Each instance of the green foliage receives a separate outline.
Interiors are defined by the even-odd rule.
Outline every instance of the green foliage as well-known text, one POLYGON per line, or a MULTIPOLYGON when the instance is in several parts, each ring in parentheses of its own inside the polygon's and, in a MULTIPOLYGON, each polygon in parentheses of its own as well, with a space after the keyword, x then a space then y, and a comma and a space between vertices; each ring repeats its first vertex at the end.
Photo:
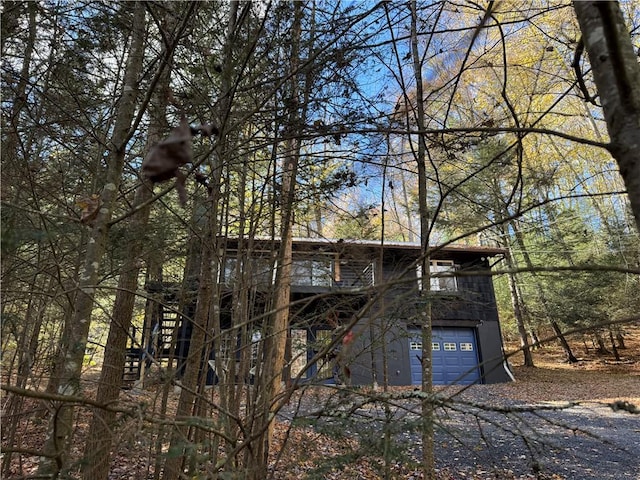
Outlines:
MULTIPOLYGON (((638 275, 617 270, 620 265, 636 266, 639 250, 637 236, 625 229, 615 229, 609 225, 605 231, 598 231, 597 226, 586 223, 581 211, 561 208, 546 209, 552 220, 546 229, 538 229, 527 236, 531 256, 537 264, 575 267, 575 271, 567 271, 545 274, 538 277, 547 302, 548 314, 570 328, 593 328, 632 316, 639 306, 638 297, 630 290, 638 287, 638 275)), ((532 311, 543 308, 538 302, 530 302, 532 311)))
POLYGON ((370 205, 364 206, 357 205, 342 213, 334 220, 336 224, 333 231, 334 238, 352 239, 375 240, 380 238, 381 228, 380 209, 370 205))

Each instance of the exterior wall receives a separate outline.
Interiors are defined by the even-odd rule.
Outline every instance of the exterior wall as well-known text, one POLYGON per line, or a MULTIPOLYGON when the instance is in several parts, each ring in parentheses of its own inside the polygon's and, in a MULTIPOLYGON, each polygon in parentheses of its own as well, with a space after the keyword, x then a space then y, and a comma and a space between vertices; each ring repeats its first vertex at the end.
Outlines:
MULTIPOLYGON (((381 324, 384 324, 385 349, 373 339, 369 321, 362 321, 356 330, 358 341, 356 350, 361 353, 352 363, 352 384, 371 384, 373 380, 372 367, 375 363, 377 383, 382 383, 384 377, 383 360, 386 356, 387 367, 386 372, 389 385, 411 385, 409 338, 408 328, 419 328, 421 304, 416 303, 417 287, 416 271, 408 268, 413 258, 395 257, 388 258, 382 268, 383 278, 396 284, 386 294, 383 301, 373 310, 382 314, 374 321, 374 336, 382 337, 381 324), (371 357, 372 350, 375 356, 373 363, 371 357)), ((457 276, 457 290, 449 292, 433 292, 432 323, 434 327, 459 327, 472 328, 475 333, 480 361, 480 372, 483 383, 497 383, 511 381, 510 377, 503 365, 503 349, 494 290, 491 276, 457 276)), ((468 254, 454 260, 462 272, 466 269, 489 269, 488 260, 468 254)))
POLYGON ((394 386, 411 385, 411 375, 409 361, 408 337, 406 329, 401 328, 399 323, 384 325, 386 333, 382 334, 379 322, 373 328, 373 340, 371 333, 371 326, 369 318, 359 323, 355 329, 356 339, 353 350, 354 357, 351 365, 352 379, 352 385, 369 385, 373 383, 372 354, 373 353, 375 364, 376 380, 378 384, 383 384, 385 376, 384 358, 387 365, 386 372, 388 384, 394 386), (380 340, 384 337, 384 347, 380 340))
MULTIPOLYGON (((376 378, 377 384, 382 384, 384 380, 384 359, 386 358, 387 367, 386 371, 388 384, 392 386, 412 385, 410 363, 409 338, 409 329, 412 325, 401 322, 386 326, 391 329, 384 334, 385 347, 383 348, 379 339, 383 337, 378 327, 374 327, 374 336, 373 341, 368 321, 359 323, 355 330, 357 340, 353 346, 351 363, 352 385, 363 385, 372 384, 374 379, 372 373, 372 351, 374 356, 376 378)), ((503 364, 502 341, 498 322, 480 324, 472 328, 476 333, 478 351, 480 359, 480 372, 483 383, 498 383, 512 381, 503 364)), ((469 328, 469 325, 450 324, 446 326, 463 326, 469 328)))
POLYGON ((483 379, 483 383, 495 383, 508 382, 512 380, 505 368, 503 360, 502 339, 498 322, 488 323, 480 324, 477 328, 477 338, 481 361, 480 369, 483 379))
MULTIPOLYGON (((419 296, 416 268, 412 265, 419 256, 419 248, 386 247, 382 256, 378 246, 351 244, 345 242, 337 252, 325 246, 317 251, 312 243, 301 246, 294 243, 294 256, 299 255, 296 273, 298 282, 292 286, 292 300, 317 297, 317 301, 299 303, 292 324, 292 329, 328 330, 334 329, 324 314, 334 304, 341 312, 340 323, 344 324, 375 292, 371 287, 385 289, 381 299, 354 328, 356 339, 349 353, 352 384, 363 385, 387 381, 389 385, 412 385, 408 329, 420 327, 424 299, 419 296), (305 318, 315 318, 314 323, 308 323, 305 318)), ((457 288, 452 291, 434 291, 430 293, 432 301, 433 327, 471 328, 475 333, 483 383, 509 382, 510 378, 502 365, 502 342, 491 276, 456 276, 457 288)), ((490 269, 486 255, 498 253, 459 249, 438 252, 440 260, 453 260, 461 273, 468 269, 490 269)), ((265 267, 256 271, 254 287, 266 298, 272 290, 272 265, 261 255, 255 255, 265 267)), ((231 262, 223 268, 220 281, 228 295, 233 287, 234 258, 230 256, 231 262)), ((190 334, 181 330, 179 357, 186 358, 190 334)), ((315 366, 310 372, 317 371, 315 366)))

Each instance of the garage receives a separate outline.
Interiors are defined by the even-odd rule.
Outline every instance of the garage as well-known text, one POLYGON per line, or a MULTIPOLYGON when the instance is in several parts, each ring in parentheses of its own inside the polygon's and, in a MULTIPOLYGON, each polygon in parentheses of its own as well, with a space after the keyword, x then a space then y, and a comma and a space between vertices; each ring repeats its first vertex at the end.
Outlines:
MULTIPOLYGON (((432 331, 433 369, 433 384, 438 385, 447 385, 456 384, 465 385, 479 383, 481 378, 478 366, 478 356, 476 336, 473 328, 450 328, 434 327, 432 331)), ((422 374, 421 355, 422 347, 421 334, 419 330, 411 330, 409 338, 409 349, 412 385, 421 385, 422 374)))

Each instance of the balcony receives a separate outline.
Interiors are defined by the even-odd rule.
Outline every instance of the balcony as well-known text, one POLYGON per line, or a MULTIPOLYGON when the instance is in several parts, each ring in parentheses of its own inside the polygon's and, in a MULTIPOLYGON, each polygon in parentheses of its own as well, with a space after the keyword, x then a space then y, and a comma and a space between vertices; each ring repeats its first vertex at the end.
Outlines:
MULTIPOLYGON (((291 281, 292 289, 299 291, 325 291, 329 290, 352 291, 373 286, 375 282, 374 263, 370 261, 340 259, 337 255, 322 254, 320 255, 294 255, 292 264, 291 281)), ((239 275, 245 279, 245 283, 251 287, 260 290, 266 290, 274 284, 276 267, 276 261, 268 257, 253 257, 242 260, 238 266, 238 259, 234 257, 227 257, 224 261, 224 268, 220 268, 220 282, 231 289, 235 284, 239 275)))

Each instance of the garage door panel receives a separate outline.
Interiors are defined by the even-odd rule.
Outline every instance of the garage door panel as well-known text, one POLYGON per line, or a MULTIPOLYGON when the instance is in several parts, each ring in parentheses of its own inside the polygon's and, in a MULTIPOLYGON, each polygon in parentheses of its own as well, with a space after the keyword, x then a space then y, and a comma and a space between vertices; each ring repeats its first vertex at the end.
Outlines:
POLYGON ((445 364, 448 365, 454 366, 458 365, 462 365, 463 359, 459 358, 459 356, 454 352, 446 352, 446 353, 442 355, 445 364))
MULTIPOLYGON (((433 331, 433 383, 442 385, 453 384, 471 384, 480 382, 480 375, 478 367, 478 361, 475 334, 472 328, 441 328, 435 327, 433 331)), ((413 384, 421 384, 422 370, 420 360, 421 352, 416 351, 417 347, 421 347, 420 332, 412 332, 410 340, 410 354, 411 376, 413 384)))

